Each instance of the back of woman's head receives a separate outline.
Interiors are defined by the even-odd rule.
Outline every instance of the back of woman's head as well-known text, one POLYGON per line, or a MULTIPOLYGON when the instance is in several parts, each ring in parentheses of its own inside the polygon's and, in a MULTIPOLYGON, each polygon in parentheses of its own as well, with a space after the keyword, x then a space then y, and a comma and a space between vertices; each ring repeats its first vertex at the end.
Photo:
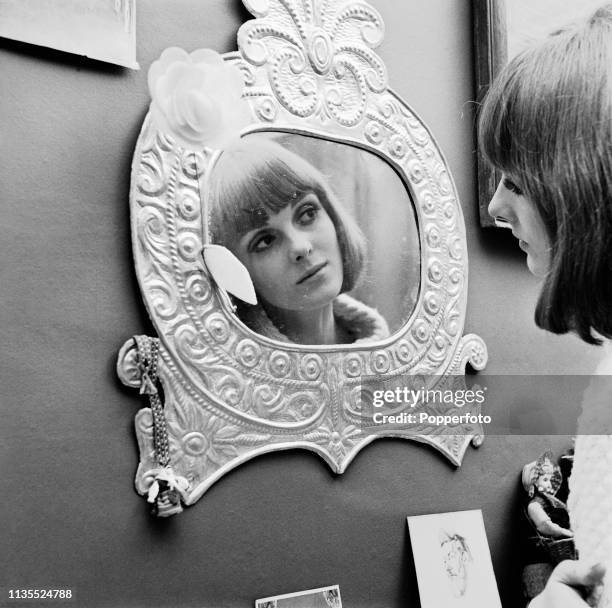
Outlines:
POLYGON ((493 84, 484 102, 479 118, 479 144, 485 156, 491 163, 518 184, 524 195, 536 208, 545 224, 551 244, 550 265, 536 309, 536 322, 541 327, 557 333, 575 330, 586 342, 597 343, 593 330, 607 337, 612 336, 612 3, 601 8, 587 20, 552 35, 543 42, 524 51, 510 62, 493 84))
POLYGON ((343 275, 342 292, 350 291, 356 286, 362 270, 365 257, 365 239, 354 219, 348 214, 329 187, 325 178, 320 172, 303 158, 277 143, 264 137, 251 136, 240 141, 224 151, 212 169, 209 190, 210 213, 209 224, 213 241, 233 250, 241 236, 251 230, 265 225, 270 215, 277 213, 293 202, 298 201, 309 193, 314 193, 334 224, 343 263, 343 275))

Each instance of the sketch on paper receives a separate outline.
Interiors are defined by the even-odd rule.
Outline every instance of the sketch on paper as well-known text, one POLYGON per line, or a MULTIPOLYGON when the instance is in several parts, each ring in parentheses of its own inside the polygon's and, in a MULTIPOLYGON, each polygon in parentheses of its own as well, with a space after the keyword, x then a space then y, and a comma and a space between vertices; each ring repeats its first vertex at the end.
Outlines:
POLYGON ((494 574, 481 510, 466 511, 407 517, 415 563, 421 603, 422 608, 436 608, 443 606, 450 608, 502 608, 494 574))

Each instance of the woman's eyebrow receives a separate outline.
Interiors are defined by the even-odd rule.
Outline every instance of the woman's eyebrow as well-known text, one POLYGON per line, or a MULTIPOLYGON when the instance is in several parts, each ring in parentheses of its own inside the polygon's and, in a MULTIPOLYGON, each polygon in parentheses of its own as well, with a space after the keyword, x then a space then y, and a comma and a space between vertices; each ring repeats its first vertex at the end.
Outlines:
POLYGON ((243 209, 241 215, 237 218, 236 227, 236 231, 238 238, 242 238, 246 234, 251 231, 265 227, 269 221, 269 215, 265 209, 260 207, 261 208, 247 209, 243 209))
POLYGON ((292 209, 303 201, 310 196, 314 196, 318 203, 319 199, 315 192, 311 190, 309 190, 300 195, 297 192, 295 197, 292 197, 290 204, 292 209))

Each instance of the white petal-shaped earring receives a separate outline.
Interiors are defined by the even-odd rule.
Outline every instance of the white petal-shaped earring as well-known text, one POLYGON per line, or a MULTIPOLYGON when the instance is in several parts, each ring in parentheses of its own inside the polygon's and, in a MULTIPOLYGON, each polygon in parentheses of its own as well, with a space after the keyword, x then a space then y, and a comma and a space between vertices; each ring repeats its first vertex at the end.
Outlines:
POLYGON ((254 287, 249 273, 247 269, 233 253, 224 246, 213 244, 206 244, 202 251, 205 264, 207 268, 217 285, 233 295, 246 302, 253 305, 257 304, 257 300, 254 287))

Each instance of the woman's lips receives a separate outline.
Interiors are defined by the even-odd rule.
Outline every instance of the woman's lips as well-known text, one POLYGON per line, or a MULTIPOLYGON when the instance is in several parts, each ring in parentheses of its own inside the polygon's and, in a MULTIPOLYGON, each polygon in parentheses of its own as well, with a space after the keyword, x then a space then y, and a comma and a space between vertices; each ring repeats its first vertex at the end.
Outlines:
POLYGON ((295 284, 301 284, 315 276, 319 271, 327 265, 327 262, 323 262, 316 265, 307 270, 302 276, 295 284))
POLYGON ((528 243, 521 239, 519 239, 519 246, 522 250, 526 251, 528 247, 528 243))

